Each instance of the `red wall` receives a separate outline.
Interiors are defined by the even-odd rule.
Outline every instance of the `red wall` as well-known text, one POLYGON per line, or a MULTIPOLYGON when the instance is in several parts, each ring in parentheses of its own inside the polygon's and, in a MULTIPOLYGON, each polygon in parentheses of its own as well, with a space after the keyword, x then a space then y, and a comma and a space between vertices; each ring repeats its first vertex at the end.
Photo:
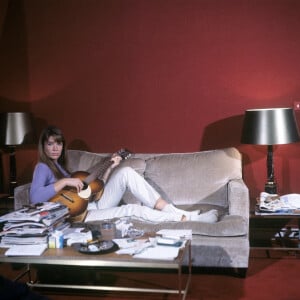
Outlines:
MULTIPOLYGON (((22 0, 2 0, 0 7, 0 111, 29 111, 34 114, 37 133, 47 124, 55 124, 63 128, 70 147, 98 152, 111 152, 125 146, 136 152, 185 152, 236 146, 244 154, 244 177, 252 196, 257 196, 263 188, 266 177, 266 147, 260 146, 240 145, 240 135, 244 111, 249 108, 280 107, 291 107, 295 101, 300 101, 300 4, 299 0, 146 0, 22 0)), ((299 143, 275 147, 275 174, 278 180, 280 193, 300 192, 298 181, 298 170, 300 166, 299 143)), ((17 158, 19 184, 30 181, 36 157, 36 151, 35 146, 17 150, 17 158)), ((3 164, 7 173, 7 155, 4 151, 3 164)))

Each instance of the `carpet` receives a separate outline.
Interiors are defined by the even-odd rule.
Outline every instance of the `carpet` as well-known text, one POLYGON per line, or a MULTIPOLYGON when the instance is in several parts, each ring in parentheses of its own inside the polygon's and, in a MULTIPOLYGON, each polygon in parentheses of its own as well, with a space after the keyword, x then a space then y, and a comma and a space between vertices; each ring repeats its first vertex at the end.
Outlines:
MULTIPOLYGON (((283 300, 300 300, 300 286, 299 282, 300 260, 297 256, 296 252, 290 252, 274 251, 270 252, 270 259, 263 250, 251 250, 248 272, 245 278, 239 278, 226 270, 206 269, 193 269, 193 273, 190 287, 188 295, 186 299, 195 300, 212 300, 216 299, 229 300, 266 300, 270 299, 283 300)), ((143 273, 132 272, 116 273, 107 272, 99 274, 89 273, 87 280, 99 281, 105 284, 109 283, 116 284, 129 284, 134 286, 143 287, 150 282, 150 286, 157 288, 169 286, 173 286, 178 277, 173 274, 161 274, 145 272, 143 273)), ((83 299, 92 300, 101 298, 111 300, 121 299, 168 300, 178 299, 177 295, 157 294, 126 293, 104 292, 100 291, 96 292, 78 291, 79 290, 67 291, 58 290, 54 291, 36 290, 35 291, 54 300, 81 300, 83 299)), ((1 275, 9 275, 8 267, 3 264, 0 267, 1 275)), ((60 272, 57 268, 56 272, 60 272)))

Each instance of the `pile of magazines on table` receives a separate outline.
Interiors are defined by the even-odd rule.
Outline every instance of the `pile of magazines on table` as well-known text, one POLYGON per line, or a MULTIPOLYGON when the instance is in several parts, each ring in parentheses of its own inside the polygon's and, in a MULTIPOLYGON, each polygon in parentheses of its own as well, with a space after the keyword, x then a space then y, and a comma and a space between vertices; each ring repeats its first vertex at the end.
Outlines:
POLYGON ((12 245, 26 245, 47 244, 48 239, 48 235, 56 230, 63 230, 71 226, 67 219, 69 216, 69 208, 59 203, 50 202, 46 202, 31 206, 25 207, 19 210, 0 216, 0 224, 1 228, 0 235, 1 242, 0 243, 0 247, 9 247, 12 245))
POLYGON ((300 214, 300 194, 289 194, 280 196, 276 194, 269 194, 265 192, 262 192, 259 197, 257 207, 258 205, 258 213, 264 213, 287 214, 300 214))

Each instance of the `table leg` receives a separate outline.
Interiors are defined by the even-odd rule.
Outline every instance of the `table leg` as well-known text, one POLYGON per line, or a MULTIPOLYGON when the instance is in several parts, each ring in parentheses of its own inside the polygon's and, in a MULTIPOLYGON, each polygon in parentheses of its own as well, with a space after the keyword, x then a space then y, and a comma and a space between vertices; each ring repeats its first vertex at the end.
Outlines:
POLYGON ((190 283, 192 271, 192 262, 191 247, 191 243, 189 243, 188 250, 188 276, 185 287, 184 291, 182 291, 182 268, 181 266, 178 270, 178 293, 179 299, 186 299, 190 283))
POLYGON ((30 266, 28 263, 26 266, 26 269, 19 274, 14 280, 15 281, 17 281, 22 278, 26 275, 28 276, 28 281, 31 282, 32 282, 32 280, 30 266))

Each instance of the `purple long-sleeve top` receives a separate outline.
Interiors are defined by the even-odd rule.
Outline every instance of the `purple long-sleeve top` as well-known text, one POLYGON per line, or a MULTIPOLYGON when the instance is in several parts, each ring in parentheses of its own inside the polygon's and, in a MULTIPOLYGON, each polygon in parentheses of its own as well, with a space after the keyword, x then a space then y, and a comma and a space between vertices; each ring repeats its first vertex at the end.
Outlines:
MULTIPOLYGON (((56 195, 56 192, 54 188, 54 184, 57 180, 50 168, 44 163, 39 162, 36 166, 34 170, 33 177, 30 189, 30 201, 34 204, 47 201, 56 195)), ((64 175, 66 177, 70 177, 70 176, 61 166, 57 164, 58 167, 64 175)))

